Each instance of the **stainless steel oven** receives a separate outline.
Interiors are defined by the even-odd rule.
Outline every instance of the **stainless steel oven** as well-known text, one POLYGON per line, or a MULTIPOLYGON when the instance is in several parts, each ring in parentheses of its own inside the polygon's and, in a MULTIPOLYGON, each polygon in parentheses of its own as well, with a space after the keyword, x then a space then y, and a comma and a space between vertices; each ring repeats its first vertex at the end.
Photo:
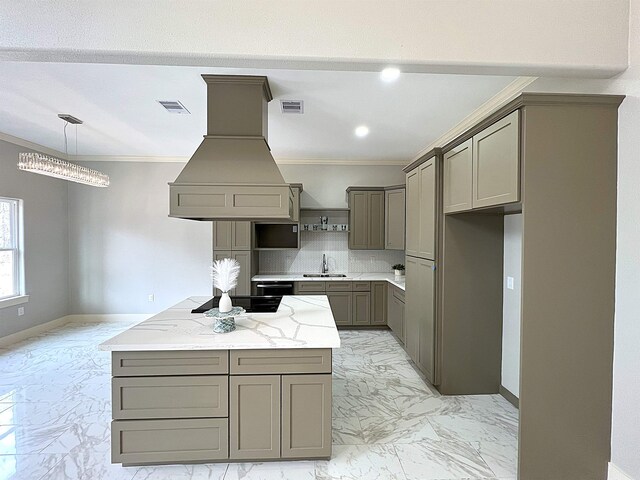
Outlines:
POLYGON ((293 282, 281 281, 259 281, 256 286, 257 291, 257 295, 262 296, 273 296, 294 295, 294 289, 293 282))

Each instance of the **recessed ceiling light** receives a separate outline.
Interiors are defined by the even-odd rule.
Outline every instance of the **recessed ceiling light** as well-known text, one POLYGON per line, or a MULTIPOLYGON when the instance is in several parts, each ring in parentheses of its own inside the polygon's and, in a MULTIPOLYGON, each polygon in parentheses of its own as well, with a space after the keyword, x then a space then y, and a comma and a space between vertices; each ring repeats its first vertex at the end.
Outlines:
POLYGON ((367 126, 361 125, 363 126, 358 126, 355 130, 355 135, 359 137, 364 137, 368 135, 369 133, 369 129, 367 126))
POLYGON ((398 79, 400 75, 400 71, 398 68, 392 67, 388 67, 381 71, 380 76, 381 80, 385 81, 386 82, 392 82, 398 79))

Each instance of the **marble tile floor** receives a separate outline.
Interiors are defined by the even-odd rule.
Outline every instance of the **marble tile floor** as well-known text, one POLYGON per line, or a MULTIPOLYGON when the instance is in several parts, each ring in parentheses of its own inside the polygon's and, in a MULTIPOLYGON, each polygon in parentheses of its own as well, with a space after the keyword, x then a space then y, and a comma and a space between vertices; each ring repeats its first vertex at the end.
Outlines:
POLYGON ((331 461, 316 461, 222 464, 124 468, 110 463, 110 355, 97 349, 96 345, 132 325, 119 323, 71 323, 0 350, 0 480, 76 480, 178 480, 187 479, 246 480, 297 479, 436 480, 486 479, 516 480, 517 411, 498 395, 442 397, 421 379, 396 341, 388 331, 341 331, 342 348, 334 352, 333 455, 331 461))

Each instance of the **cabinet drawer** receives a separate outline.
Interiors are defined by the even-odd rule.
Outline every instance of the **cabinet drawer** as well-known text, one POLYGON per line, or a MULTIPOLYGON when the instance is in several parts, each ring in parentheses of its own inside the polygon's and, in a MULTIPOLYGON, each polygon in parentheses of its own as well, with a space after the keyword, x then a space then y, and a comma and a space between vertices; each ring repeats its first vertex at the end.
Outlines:
POLYGON ((226 417, 228 413, 228 376, 158 376, 154 377, 117 377, 112 379, 112 410, 114 419, 178 418, 207 417, 226 417))
POLYGON ((230 356, 230 374, 279 374, 302 373, 331 373, 331 349, 281 349, 279 350, 232 350, 230 356))
POLYGON ((394 286, 393 289, 393 296, 397 299, 403 303, 405 303, 405 292, 401 289, 399 288, 394 286))
POLYGON ((371 287, 370 282, 359 281, 355 281, 351 284, 353 285, 352 290, 355 291, 370 291, 371 287))
POLYGON ((112 444, 112 463, 134 464, 200 462, 228 458, 228 419, 197 419, 147 420, 114 420, 111 425, 112 444))
POLYGON ((352 282, 344 281, 332 281, 330 282, 326 282, 326 292, 350 292, 352 289, 352 282))
POLYGON ((204 351, 155 351, 133 352, 112 352, 112 375, 116 377, 121 376, 149 376, 221 374, 228 373, 228 351, 224 350, 218 351, 202 350, 204 351))
POLYGON ((296 293, 304 294, 305 293, 325 293, 325 282, 319 281, 303 281, 301 282, 296 282, 295 289, 296 293))

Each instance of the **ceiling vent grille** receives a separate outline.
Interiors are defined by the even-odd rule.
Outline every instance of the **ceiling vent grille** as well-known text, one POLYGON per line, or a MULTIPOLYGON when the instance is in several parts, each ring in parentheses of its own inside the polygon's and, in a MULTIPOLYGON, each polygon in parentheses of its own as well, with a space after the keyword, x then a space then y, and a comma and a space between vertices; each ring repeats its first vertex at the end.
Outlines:
POLYGON ((177 101, 164 101, 158 100, 158 103, 164 107, 166 111, 172 114, 191 114, 184 106, 181 102, 177 101))
POLYGON ((280 100, 282 113, 288 114, 289 113, 300 114, 304 113, 303 104, 303 100, 280 100))

